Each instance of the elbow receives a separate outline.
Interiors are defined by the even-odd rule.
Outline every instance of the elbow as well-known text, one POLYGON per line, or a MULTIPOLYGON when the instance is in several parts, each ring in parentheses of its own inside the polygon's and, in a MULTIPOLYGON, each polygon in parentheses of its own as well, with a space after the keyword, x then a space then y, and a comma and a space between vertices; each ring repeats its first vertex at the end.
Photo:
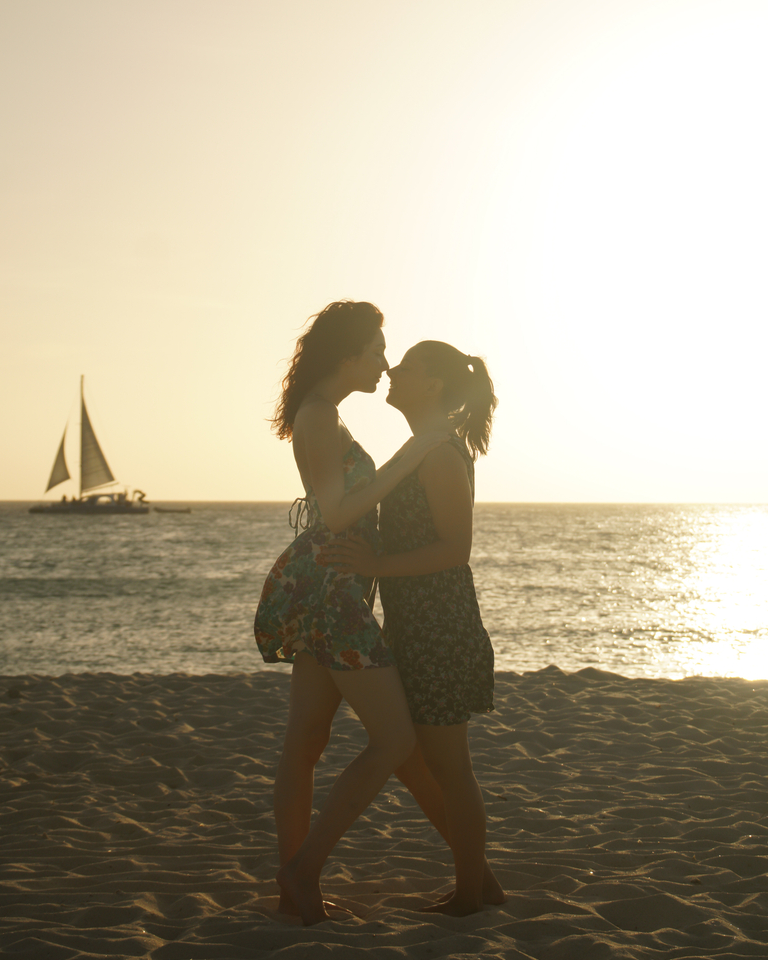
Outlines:
POLYGON ((463 566, 468 564, 470 559, 472 543, 470 538, 462 538, 462 541, 455 544, 456 566, 463 566))
POLYGON ((325 524, 333 535, 337 536, 344 533, 348 525, 334 518, 328 519, 324 518, 325 524))
POLYGON ((468 565, 471 552, 471 547, 463 545, 457 544, 447 552, 447 558, 449 562, 446 566, 453 567, 458 567, 468 565))
POLYGON ((355 520, 354 516, 350 517, 346 511, 337 505, 327 506, 324 510, 322 502, 319 506, 323 522, 333 535, 343 534, 355 520))
POLYGON ((329 503, 324 501, 317 501, 323 524, 329 529, 332 534, 337 535, 343 533, 350 524, 349 518, 345 516, 343 511, 338 503, 333 502, 329 503))

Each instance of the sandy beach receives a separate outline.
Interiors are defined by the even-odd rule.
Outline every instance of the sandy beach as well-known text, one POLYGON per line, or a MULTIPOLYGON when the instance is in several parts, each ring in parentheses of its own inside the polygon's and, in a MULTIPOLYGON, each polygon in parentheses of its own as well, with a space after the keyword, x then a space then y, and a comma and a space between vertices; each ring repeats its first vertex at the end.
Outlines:
MULTIPOLYGON (((533 673, 497 675, 496 713, 473 721, 471 731, 476 769, 487 802, 489 855, 510 899, 463 920, 419 913, 419 908, 451 889, 451 856, 404 789, 394 779, 337 847, 324 872, 324 893, 348 912, 309 929, 276 914, 276 856, 270 784, 280 749, 289 678, 275 671, 236 676, 77 675, 0 677, 2 800, 0 807, 0 951, 4 956, 50 960, 85 957, 135 957, 165 960, 357 957, 363 948, 375 960, 430 957, 565 960, 613 958, 764 958, 768 953, 768 682, 701 678, 678 681, 627 679, 589 669, 569 674, 553 667, 533 673)), ((363 741, 360 726, 342 707, 335 723, 333 740, 317 772, 317 802, 363 741)))

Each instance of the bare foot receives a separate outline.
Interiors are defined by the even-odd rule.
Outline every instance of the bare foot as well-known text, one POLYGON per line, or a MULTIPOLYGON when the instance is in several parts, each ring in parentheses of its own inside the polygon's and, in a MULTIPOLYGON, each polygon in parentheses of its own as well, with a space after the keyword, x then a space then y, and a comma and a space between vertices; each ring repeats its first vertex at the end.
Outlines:
POLYGON ((421 909, 421 912, 430 912, 443 914, 456 917, 461 917, 470 915, 481 911, 483 906, 481 902, 461 900, 456 896, 454 892, 436 903, 421 909))
POLYGON ((482 899, 484 904, 493 905, 499 905, 507 901, 507 897, 502 887, 493 873, 490 871, 483 877, 482 899))
MULTIPOLYGON (((300 916, 299 909, 288 894, 281 888, 280 893, 280 898, 276 913, 292 916, 300 916)), ((346 908, 330 901, 323 900, 323 906, 326 912, 331 910, 351 914, 352 912, 346 908)))
MULTIPOLYGON (((507 901, 507 896, 494 876, 491 883, 484 880, 482 894, 482 902, 486 905, 499 905, 507 901)), ((437 901, 438 904, 445 903, 455 897, 455 890, 451 890, 437 901)))
MULTIPOLYGON (((326 911, 319 883, 305 882, 295 871, 290 869, 289 865, 285 865, 279 870, 276 878, 283 894, 294 906, 296 914, 300 916, 304 925, 309 926, 331 919, 326 911)), ((283 899, 281 894, 281 904, 283 899)))

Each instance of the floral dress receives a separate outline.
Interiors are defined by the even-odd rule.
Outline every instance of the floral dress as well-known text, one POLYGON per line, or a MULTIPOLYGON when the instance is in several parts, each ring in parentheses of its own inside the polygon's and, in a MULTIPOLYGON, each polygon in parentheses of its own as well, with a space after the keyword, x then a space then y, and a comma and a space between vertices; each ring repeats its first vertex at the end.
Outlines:
MULTIPOLYGON (((336 670, 359 669, 392 666, 394 661, 371 610, 373 581, 367 577, 335 571, 321 553, 322 547, 335 538, 322 519, 314 493, 310 489, 305 500, 308 517, 306 527, 276 561, 264 584, 254 623, 255 639, 266 663, 292 662, 296 653, 305 650, 312 654, 320 665, 336 670)), ((373 459, 354 441, 343 459, 345 490, 368 483, 376 476, 373 459)), ((375 508, 348 528, 378 547, 377 512, 375 508)))
MULTIPOLYGON (((472 713, 486 713, 493 710, 494 656, 489 636, 482 623, 470 567, 466 564, 422 576, 380 578, 379 587, 384 616, 384 636, 394 654, 414 723, 438 726, 452 725, 467 721, 472 713)), ((402 553, 433 543, 438 539, 424 489, 416 470, 403 480, 382 501, 380 507, 380 528, 385 553, 402 553)), ((462 440, 456 436, 450 441, 460 452, 465 461, 474 498, 474 465, 462 440)))

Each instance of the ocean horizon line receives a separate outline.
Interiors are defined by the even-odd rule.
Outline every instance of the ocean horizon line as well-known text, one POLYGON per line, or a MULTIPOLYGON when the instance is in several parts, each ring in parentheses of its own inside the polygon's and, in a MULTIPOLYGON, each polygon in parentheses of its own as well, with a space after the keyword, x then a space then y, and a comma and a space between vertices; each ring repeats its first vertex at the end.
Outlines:
MULTIPOLYGON (((663 506, 678 507, 691 506, 734 507, 743 506, 768 507, 768 501, 736 500, 731 501, 693 500, 568 500, 492 500, 477 499, 474 506, 488 505, 493 506, 571 506, 575 507, 596 506, 626 506, 631 507, 654 506, 663 506)), ((262 505, 271 504, 278 505, 291 504, 293 499, 268 499, 252 500, 230 499, 179 499, 158 497, 145 499, 147 504, 156 504, 215 505, 219 504, 238 505, 262 505)), ((9 504, 25 505, 29 504, 58 502, 58 498, 16 498, 0 499, 0 505, 9 504)))

